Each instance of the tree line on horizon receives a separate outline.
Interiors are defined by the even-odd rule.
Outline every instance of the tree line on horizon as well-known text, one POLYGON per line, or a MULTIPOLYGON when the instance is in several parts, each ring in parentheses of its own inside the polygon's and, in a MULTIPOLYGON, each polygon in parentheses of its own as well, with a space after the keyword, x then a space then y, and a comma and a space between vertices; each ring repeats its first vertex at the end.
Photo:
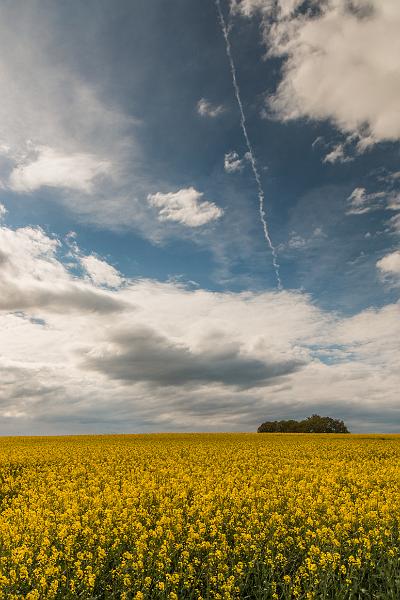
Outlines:
POLYGON ((261 424, 256 431, 259 433, 350 433, 343 420, 336 419, 329 417, 322 417, 319 415, 315 414, 305 419, 298 421, 292 419, 288 420, 272 421, 267 421, 261 424))

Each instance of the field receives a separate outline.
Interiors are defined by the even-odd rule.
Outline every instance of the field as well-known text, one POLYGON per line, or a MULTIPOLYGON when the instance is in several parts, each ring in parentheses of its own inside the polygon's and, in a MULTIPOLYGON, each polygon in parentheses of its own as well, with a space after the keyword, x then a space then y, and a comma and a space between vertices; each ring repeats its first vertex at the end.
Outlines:
POLYGON ((329 598, 337 600, 377 598, 400 599, 400 436, 347 436, 263 434, 162 434, 158 435, 54 437, 50 438, 4 438, 0 440, 1 485, 0 490, 0 599, 92 598, 129 599, 157 598, 184 599, 233 598, 298 599, 329 598))

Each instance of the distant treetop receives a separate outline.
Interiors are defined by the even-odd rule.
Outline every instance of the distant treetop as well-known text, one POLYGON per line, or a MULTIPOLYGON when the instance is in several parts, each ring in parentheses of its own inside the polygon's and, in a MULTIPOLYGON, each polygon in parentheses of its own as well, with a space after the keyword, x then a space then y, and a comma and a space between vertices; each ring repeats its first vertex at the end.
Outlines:
POLYGON ((300 421, 293 420, 267 421, 261 424, 258 428, 257 432, 260 433, 350 433, 343 421, 338 419, 334 419, 330 417, 322 417, 315 414, 305 419, 300 421))

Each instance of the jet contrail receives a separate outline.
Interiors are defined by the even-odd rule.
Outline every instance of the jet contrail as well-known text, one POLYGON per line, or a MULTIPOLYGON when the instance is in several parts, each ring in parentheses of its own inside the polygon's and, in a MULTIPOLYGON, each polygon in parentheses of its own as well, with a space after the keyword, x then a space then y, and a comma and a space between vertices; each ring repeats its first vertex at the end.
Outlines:
POLYGON ((261 222, 263 227, 264 235, 272 254, 272 261, 276 276, 278 290, 283 288, 280 276, 278 259, 278 255, 270 237, 264 204, 265 197, 260 176, 258 171, 257 164, 253 148, 248 135, 246 123, 246 119, 241 98, 239 86, 237 81, 236 70, 232 55, 228 29, 223 14, 220 0, 215 0, 222 32, 225 40, 226 51, 230 66, 232 81, 236 98, 240 113, 240 123, 243 134, 248 150, 251 165, 258 191, 259 207, 259 211, 261 222))

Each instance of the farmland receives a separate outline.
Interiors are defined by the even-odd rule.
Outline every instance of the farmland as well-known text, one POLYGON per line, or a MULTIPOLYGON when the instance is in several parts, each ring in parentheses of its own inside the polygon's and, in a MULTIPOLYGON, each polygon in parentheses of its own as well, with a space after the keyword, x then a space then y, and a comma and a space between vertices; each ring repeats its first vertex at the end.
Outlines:
POLYGON ((272 600, 326 598, 339 599, 380 598, 400 598, 399 528, 400 510, 400 437, 387 435, 229 434, 159 434, 149 435, 4 438, 0 440, 1 485, 0 490, 0 598, 11 599, 97 598, 140 599, 154 598, 197 599, 263 598, 272 600))

